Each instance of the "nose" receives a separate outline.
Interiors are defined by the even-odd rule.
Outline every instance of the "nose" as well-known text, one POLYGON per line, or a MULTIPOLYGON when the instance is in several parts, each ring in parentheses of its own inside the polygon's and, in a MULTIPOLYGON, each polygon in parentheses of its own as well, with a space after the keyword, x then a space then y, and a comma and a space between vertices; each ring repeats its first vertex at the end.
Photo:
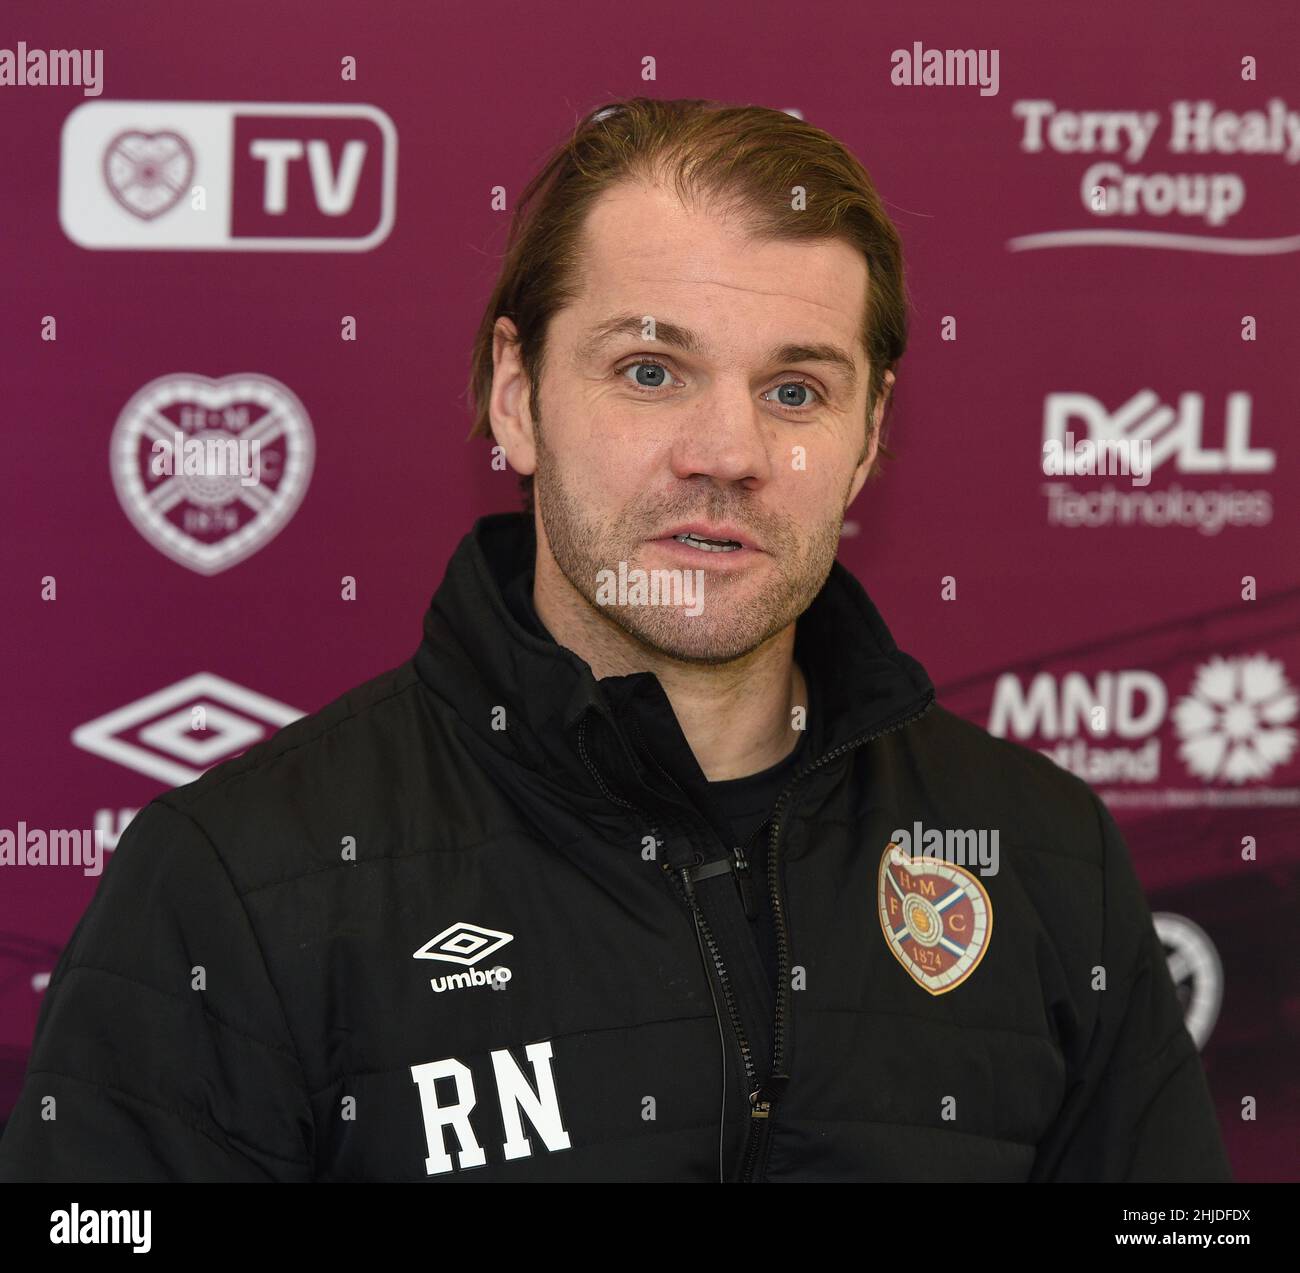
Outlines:
POLYGON ((772 426, 749 385, 742 380, 720 377, 677 420, 677 431, 672 441, 671 468, 673 475, 684 480, 702 476, 728 483, 748 481, 760 484, 770 480, 773 471, 772 426))

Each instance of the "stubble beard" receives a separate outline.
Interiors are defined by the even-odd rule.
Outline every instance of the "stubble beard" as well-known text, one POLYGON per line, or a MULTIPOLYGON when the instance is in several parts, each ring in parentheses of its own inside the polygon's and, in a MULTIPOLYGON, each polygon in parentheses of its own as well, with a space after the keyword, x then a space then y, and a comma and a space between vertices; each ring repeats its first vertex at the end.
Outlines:
POLYGON ((842 531, 844 507, 802 539, 787 522, 759 516, 741 500, 730 498, 716 485, 709 487, 705 509, 701 509, 699 494, 669 507, 657 495, 635 500, 614 518, 588 518, 578 495, 566 485, 559 463, 547 448, 539 426, 535 427, 536 449, 534 496, 554 561, 573 589, 593 610, 654 653, 683 662, 717 664, 739 660, 785 628, 803 613, 822 587, 832 567, 842 531), (750 570, 733 575, 711 572, 704 561, 703 611, 692 617, 684 606, 599 604, 596 597, 602 570, 618 574, 620 561, 629 569, 667 569, 666 563, 644 560, 645 540, 667 526, 694 519, 730 522, 753 531, 768 556, 757 558, 750 570), (747 576, 761 571, 763 581, 756 586, 747 576))

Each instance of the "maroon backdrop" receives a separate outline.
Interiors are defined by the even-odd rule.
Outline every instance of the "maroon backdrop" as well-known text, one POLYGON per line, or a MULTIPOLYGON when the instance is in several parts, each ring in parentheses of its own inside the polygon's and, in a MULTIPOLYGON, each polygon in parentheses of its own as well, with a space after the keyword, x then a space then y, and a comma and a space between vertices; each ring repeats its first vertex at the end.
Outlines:
MULTIPOLYGON (((545 151, 590 108, 620 95, 701 96, 789 109, 844 140, 870 169, 905 240, 915 321, 892 422, 897 461, 851 510, 842 555, 956 711, 1089 776, 1119 818, 1160 921, 1239 1179, 1297 1179, 1299 978, 1290 940, 1300 865, 1296 687, 1300 685, 1296 349, 1300 234, 1300 29, 1290 0, 1230 11, 1219 3, 972 6, 748 3, 720 13, 700 5, 342 3, 11 3, 0 26, 3 49, 103 51, 100 88, 0 81, 4 159, 1 337, 8 481, 0 557, 7 714, 0 740, 0 828, 101 829, 109 846, 143 803, 410 654, 445 560, 477 514, 515 505, 514 476, 491 469, 486 444, 465 442, 467 356, 516 198, 545 151), (141 456, 177 431, 261 439, 260 486, 149 474, 141 456), (1072 435, 1152 440, 1151 480, 1043 473, 1043 441, 1072 435), (997 51, 997 84, 898 84, 892 54, 930 48, 997 51), (196 705, 209 710, 209 743, 187 730, 196 705)), ((15 1098, 48 972, 98 883, 80 867, 0 866, 0 1120, 15 1098)))

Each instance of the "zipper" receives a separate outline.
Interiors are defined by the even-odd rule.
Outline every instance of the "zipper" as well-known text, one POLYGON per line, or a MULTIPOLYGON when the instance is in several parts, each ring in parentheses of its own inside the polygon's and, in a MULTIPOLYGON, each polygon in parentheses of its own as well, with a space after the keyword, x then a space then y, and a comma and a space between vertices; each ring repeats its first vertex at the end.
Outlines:
POLYGON ((741 904, 748 919, 753 920, 755 916, 752 878, 749 865, 742 846, 735 846, 732 850, 732 857, 702 865, 702 858, 698 859, 696 864, 690 868, 690 877, 693 883, 718 875, 729 874, 735 882, 741 904))
POLYGON ((753 888, 750 867, 743 846, 734 846, 733 851, 733 861, 731 865, 740 895, 743 908, 748 919, 753 920, 756 914, 754 907, 753 888))
POLYGON ((751 920, 756 917, 754 885, 748 851, 761 834, 766 831, 771 821, 771 814, 750 833, 743 845, 734 847, 730 864, 747 918, 751 920))
MULTIPOLYGON (((668 863, 661 864, 669 879, 678 884, 707 947, 721 986, 728 1015, 740 1050, 748 1091, 754 1088, 756 1071, 751 1047, 737 1006, 731 981, 710 926, 695 897, 694 882, 724 869, 733 870, 731 858, 717 864, 703 865, 698 854, 697 861, 678 870, 679 882, 668 863)), ((664 769, 646 743, 638 719, 633 715, 630 720, 632 730, 643 754, 658 771, 678 792, 689 806, 690 801, 675 778, 664 769)))
MULTIPOLYGON (((903 728, 929 711, 936 698, 931 690, 920 709, 895 718, 875 730, 852 739, 829 752, 795 774, 777 800, 770 822, 767 870, 769 898, 776 932, 778 968, 771 1068, 771 1076, 756 1083, 752 1052, 736 1006, 732 985, 711 930, 695 898, 692 873, 698 874, 700 859, 674 872, 669 862, 659 864, 670 880, 682 893, 713 961, 743 1062, 751 1115, 739 1182, 752 1182, 762 1148, 768 1144, 774 1110, 790 1079, 781 1071, 785 1040, 784 1023, 789 991, 789 944, 779 884, 779 853, 782 810, 802 779, 848 751, 903 728)), ((606 798, 635 812, 649 827, 651 836, 658 842, 657 826, 643 809, 611 791, 588 755, 585 744, 586 716, 578 727, 578 750, 583 761, 606 798)), ((749 867, 743 849, 735 848, 726 866, 734 872, 743 899, 742 871, 748 882, 749 867)), ((685 798, 679 784, 666 772, 646 746, 634 716, 631 723, 646 756, 685 798)))
MULTIPOLYGON (((728 1013, 740 1050, 748 1088, 753 1089, 756 1072, 751 1047, 747 1038, 735 999, 733 988, 719 949, 706 918, 696 901, 692 876, 699 865, 698 861, 692 865, 679 868, 682 890, 705 942, 723 990, 723 994, 728 1013)), ((670 879, 674 878, 671 867, 664 862, 663 867, 670 879)))
MULTIPOLYGON (((744 846, 733 846, 731 858, 705 866, 697 862, 691 869, 691 881, 697 881, 728 870, 732 873, 746 917, 751 920, 755 917, 752 877, 744 846)), ((631 726, 645 756, 664 778, 689 802, 679 783, 663 767, 646 744, 639 722, 634 715, 631 719, 631 726)), ((756 832, 749 837, 747 844, 756 837, 756 832)))
MULTIPOLYGON (((692 914, 697 932, 705 944, 723 991, 723 998, 744 1066, 746 1091, 753 1095, 755 1087, 754 1053, 736 1004, 736 994, 713 931, 695 898, 694 880, 714 873, 714 863, 702 867, 703 858, 697 853, 694 861, 674 872, 670 862, 660 862, 659 866, 692 914)), ((577 726, 577 752, 606 797, 636 814, 650 827, 650 834, 658 845, 658 828, 645 810, 611 791, 586 751, 586 716, 577 726)), ((631 725, 643 752, 656 769, 686 798, 680 784, 656 759, 647 745, 634 715, 631 725)), ((732 861, 717 863, 725 870, 732 870, 732 861)), ((738 850, 743 858, 745 850, 738 850)))
POLYGON ((827 753, 795 775, 777 800, 770 823, 769 851, 766 869, 769 895, 777 940, 778 969, 772 1055, 772 1075, 750 1091, 751 1118, 740 1182, 752 1182, 760 1151, 769 1142, 771 1122, 776 1105, 790 1078, 782 1072, 785 1039, 784 1021, 789 991, 789 944, 779 884, 779 852, 782 810, 795 788, 803 778, 848 751, 903 728, 928 712, 935 702, 931 691, 920 709, 892 720, 875 731, 854 738, 827 753))

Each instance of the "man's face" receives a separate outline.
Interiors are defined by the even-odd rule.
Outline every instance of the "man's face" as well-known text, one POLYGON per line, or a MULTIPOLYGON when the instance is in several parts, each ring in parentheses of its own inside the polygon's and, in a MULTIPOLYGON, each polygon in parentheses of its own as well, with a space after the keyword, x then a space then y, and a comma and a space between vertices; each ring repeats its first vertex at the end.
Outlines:
POLYGON ((534 457, 540 552, 549 554, 575 591, 609 620, 660 654, 688 661, 725 662, 745 654, 796 620, 816 595, 832 566, 847 506, 857 494, 876 452, 866 448, 867 364, 859 336, 869 280, 862 255, 841 241, 756 243, 715 212, 688 211, 669 190, 627 184, 607 193, 588 217, 581 294, 549 323, 544 373, 534 405, 534 456, 510 448, 519 468, 534 457), (608 603, 622 562, 628 571, 676 571, 702 586, 702 606, 608 603), (743 545, 723 552, 673 538, 683 528, 743 545), (629 329, 609 335, 608 326, 631 318, 629 329))

